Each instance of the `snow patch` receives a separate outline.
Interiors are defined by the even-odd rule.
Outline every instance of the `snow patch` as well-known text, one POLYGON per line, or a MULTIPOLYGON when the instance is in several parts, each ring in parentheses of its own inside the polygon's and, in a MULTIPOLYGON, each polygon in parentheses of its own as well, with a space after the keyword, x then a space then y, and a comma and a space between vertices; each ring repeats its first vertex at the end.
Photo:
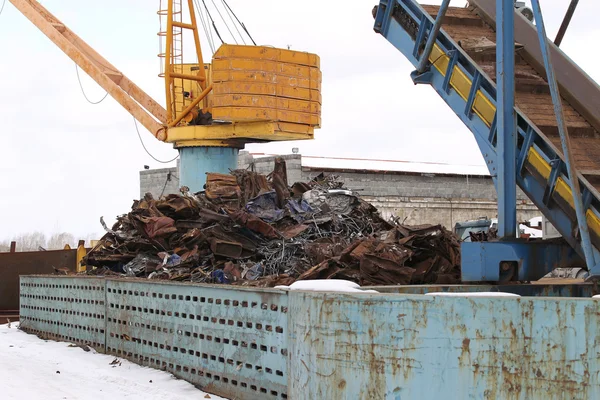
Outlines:
POLYGON ((361 289, 359 285, 354 282, 346 280, 330 279, 324 279, 322 280, 305 280, 297 281, 288 286, 283 285, 275 286, 276 289, 291 290, 315 291, 334 292, 357 293, 379 293, 374 290, 367 290, 361 289))
POLYGON ((64 342, 46 341, 17 329, 18 324, 13 323, 9 325, 0 325, 0 399, 5 400, 41 399, 56 400, 112 400, 116 399, 145 400, 178 400, 201 399, 225 400, 224 398, 201 391, 186 381, 177 379, 169 373, 147 367, 143 367, 120 358, 114 364, 115 356, 86 351, 81 347, 64 342))

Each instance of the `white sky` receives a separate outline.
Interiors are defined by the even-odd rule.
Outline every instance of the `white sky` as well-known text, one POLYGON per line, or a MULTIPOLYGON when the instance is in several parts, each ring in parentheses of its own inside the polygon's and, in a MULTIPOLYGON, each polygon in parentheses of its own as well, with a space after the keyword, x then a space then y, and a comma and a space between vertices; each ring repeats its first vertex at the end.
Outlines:
MULTIPOLYGON (((131 116, 109 97, 99 105, 89 105, 81 93, 72 61, 8 2, 0 18, 0 114, 2 118, 0 129, 0 239, 8 239, 20 233, 41 230, 47 233, 65 231, 81 236, 102 231, 98 219, 103 215, 109 224, 117 215, 128 211, 139 192, 139 172, 145 164, 153 168, 165 167, 147 156, 139 142, 131 116)), ((338 157, 378 158, 463 164, 483 164, 482 158, 471 134, 429 86, 414 86, 409 76, 414 67, 381 36, 374 32, 371 11, 376 1, 348 0, 344 2, 313 0, 298 1, 272 0, 227 0, 258 43, 313 52, 320 56, 323 75, 322 129, 316 131, 316 140, 308 142, 290 142, 246 146, 250 151, 290 153, 292 147, 299 147, 302 154, 338 157)), ((157 1, 129 0, 78 1, 72 0, 45 0, 41 3, 106 58, 158 101, 164 104, 163 81, 159 78, 157 1)), ((600 57, 588 51, 590 42, 600 36, 600 29, 594 17, 600 13, 600 2, 582 1, 579 5, 562 45, 564 51, 596 80, 600 80, 600 70, 594 69, 600 57)), ((554 37, 568 4, 568 0, 541 0, 549 37, 554 37)), ((158 142, 140 126, 145 144, 156 157, 166 160, 178 154, 170 145, 158 142)), ((86 93, 92 100, 99 100, 105 93, 85 73, 80 72, 86 93)), ((205 61, 211 53, 204 40, 205 61)), ((231 40, 225 28, 220 28, 225 40, 231 40)), ((453 1, 450 5, 463 6, 466 1, 453 1)), ((441 1, 429 0, 423 3, 435 4, 441 1)))

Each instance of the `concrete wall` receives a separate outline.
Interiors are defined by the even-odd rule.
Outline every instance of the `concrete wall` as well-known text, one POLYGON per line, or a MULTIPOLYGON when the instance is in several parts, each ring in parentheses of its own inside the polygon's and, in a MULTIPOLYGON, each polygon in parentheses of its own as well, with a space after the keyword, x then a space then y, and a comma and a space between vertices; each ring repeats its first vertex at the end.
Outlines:
POLYGON ((166 168, 140 171, 140 198, 142 198, 145 194, 149 192, 156 198, 160 197, 161 193, 165 195, 173 193, 179 193, 179 176, 178 167, 166 168))
MULTIPOLYGON (((386 219, 395 215, 408 224, 441 223, 450 229, 457 222, 485 217, 492 218, 497 217, 496 192, 491 178, 487 176, 478 176, 408 173, 388 171, 345 170, 323 169, 302 166, 301 154, 280 156, 285 159, 288 171, 288 180, 290 184, 299 181, 308 181, 321 173, 337 175, 349 189, 356 191, 361 197, 375 205, 386 219)), ((177 168, 140 171, 140 196, 149 191, 158 199, 166 183, 164 194, 178 193, 179 182, 177 168), (167 181, 167 176, 171 172, 171 181, 167 181)), ((253 158, 248 152, 241 152, 238 162, 238 168, 247 168, 266 175, 273 171, 275 157, 253 158)), ((521 221, 541 215, 536 208, 526 197, 522 191, 518 190, 518 219, 521 221)))

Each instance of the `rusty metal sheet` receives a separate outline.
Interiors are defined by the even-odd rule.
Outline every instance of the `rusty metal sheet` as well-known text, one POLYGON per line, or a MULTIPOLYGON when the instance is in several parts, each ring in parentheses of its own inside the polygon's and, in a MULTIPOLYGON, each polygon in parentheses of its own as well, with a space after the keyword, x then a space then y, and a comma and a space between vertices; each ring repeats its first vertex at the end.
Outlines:
POLYGON ((54 268, 59 269, 67 268, 74 271, 76 263, 76 250, 52 250, 54 251, 30 252, 0 253, 0 309, 6 310, 19 308, 19 275, 42 274, 51 274, 55 272, 54 268))
POLYGON ((290 350, 292 363, 288 397, 295 399, 521 399, 600 399, 600 361, 597 356, 596 336, 600 325, 597 302, 592 299, 459 297, 440 297, 417 295, 366 294, 328 294, 309 292, 289 292, 290 314, 290 350))
POLYGON ((242 254, 243 247, 240 243, 229 241, 222 240, 214 238, 212 238, 209 240, 211 251, 216 255, 218 255, 233 258, 239 258, 242 254))

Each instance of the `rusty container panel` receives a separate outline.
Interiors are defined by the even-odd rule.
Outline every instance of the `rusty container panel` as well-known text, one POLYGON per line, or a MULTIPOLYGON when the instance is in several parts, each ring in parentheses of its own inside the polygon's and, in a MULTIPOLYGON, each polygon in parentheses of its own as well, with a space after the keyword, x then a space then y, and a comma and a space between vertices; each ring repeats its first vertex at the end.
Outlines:
POLYGON ((291 363, 289 397, 295 399, 573 399, 600 398, 600 360, 596 343, 599 321, 598 303, 593 299, 557 298, 439 297, 419 295, 363 295, 290 292, 290 353, 291 363))
POLYGON ((19 277, 22 275, 29 275, 50 274, 54 272, 54 268, 66 268, 73 270, 76 265, 76 256, 77 250, 67 250, 46 251, 28 252, 0 253, 0 310, 15 310, 19 308, 19 277))

